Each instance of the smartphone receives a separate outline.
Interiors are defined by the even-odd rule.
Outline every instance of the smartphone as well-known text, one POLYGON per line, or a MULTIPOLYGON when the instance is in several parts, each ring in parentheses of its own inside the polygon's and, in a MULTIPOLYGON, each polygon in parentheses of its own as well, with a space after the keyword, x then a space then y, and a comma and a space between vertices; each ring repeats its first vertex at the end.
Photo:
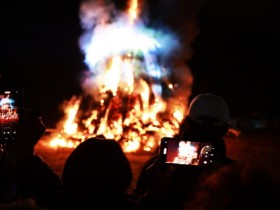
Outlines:
POLYGON ((18 127, 21 121, 21 111, 23 107, 23 89, 21 88, 0 88, 0 144, 13 142, 12 141, 15 139, 17 132, 18 127))
POLYGON ((160 159, 166 164, 180 165, 199 166, 208 166, 212 164, 213 164, 214 158, 214 148, 211 142, 192 141, 184 139, 179 139, 167 137, 165 137, 161 139, 160 150, 160 159))

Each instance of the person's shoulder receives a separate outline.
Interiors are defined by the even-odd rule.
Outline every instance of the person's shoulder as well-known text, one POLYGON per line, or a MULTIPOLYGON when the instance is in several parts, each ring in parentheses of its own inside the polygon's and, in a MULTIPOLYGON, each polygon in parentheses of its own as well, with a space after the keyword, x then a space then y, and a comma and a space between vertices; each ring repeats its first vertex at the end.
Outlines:
POLYGON ((27 158, 26 158, 18 163, 17 164, 17 171, 26 171, 33 170, 34 172, 37 171, 42 171, 40 172, 46 171, 44 172, 48 171, 54 173, 54 172, 53 168, 49 165, 49 163, 44 160, 42 156, 38 155, 34 155, 27 158))

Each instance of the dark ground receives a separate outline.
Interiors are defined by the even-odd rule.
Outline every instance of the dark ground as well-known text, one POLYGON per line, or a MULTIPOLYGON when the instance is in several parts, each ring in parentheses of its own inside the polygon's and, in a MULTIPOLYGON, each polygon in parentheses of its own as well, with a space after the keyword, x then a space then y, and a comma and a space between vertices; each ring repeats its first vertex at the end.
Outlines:
MULTIPOLYGON (((274 131, 247 131, 241 133, 238 137, 234 136, 228 136, 225 138, 227 147, 227 152, 228 156, 236 160, 256 165, 264 168, 264 170, 267 170, 276 181, 280 183, 280 169, 279 165, 280 159, 280 132, 274 131)), ((43 144, 48 140, 48 136, 44 136, 38 144, 36 148, 37 153, 41 155, 52 166, 56 172, 60 175, 62 171, 64 162, 67 157, 72 150, 73 149, 59 148, 54 149, 48 148, 43 144)), ((126 154, 131 164, 134 178, 129 189, 129 193, 135 186, 135 183, 139 175, 139 173, 144 163, 150 156, 149 154, 137 154, 132 153, 126 154)))

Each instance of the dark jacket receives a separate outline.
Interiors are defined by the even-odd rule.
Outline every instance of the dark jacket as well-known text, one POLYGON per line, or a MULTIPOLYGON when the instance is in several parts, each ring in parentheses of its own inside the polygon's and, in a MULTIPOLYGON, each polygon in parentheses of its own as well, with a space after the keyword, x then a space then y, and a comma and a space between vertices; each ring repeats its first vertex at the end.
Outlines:
POLYGON ((58 203, 61 190, 61 182, 59 177, 54 171, 40 156, 35 155, 21 162, 16 165, 16 171, 15 173, 16 177, 16 181, 18 193, 18 197, 25 199, 30 198, 36 201, 39 206, 46 207, 51 209, 56 207, 58 203))

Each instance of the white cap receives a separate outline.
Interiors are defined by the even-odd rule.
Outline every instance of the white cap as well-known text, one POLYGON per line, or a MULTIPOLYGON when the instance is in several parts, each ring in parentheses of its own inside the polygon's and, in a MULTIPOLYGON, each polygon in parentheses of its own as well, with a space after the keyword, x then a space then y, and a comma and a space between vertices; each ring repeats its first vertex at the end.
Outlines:
POLYGON ((189 117, 194 121, 199 123, 203 123, 203 120, 200 119, 200 117, 208 117, 213 118, 217 120, 217 124, 216 122, 215 125, 222 125, 225 123, 229 123, 230 119, 229 109, 226 103, 222 97, 208 93, 204 93, 206 94, 202 94, 198 95, 191 101, 188 112, 189 117))

